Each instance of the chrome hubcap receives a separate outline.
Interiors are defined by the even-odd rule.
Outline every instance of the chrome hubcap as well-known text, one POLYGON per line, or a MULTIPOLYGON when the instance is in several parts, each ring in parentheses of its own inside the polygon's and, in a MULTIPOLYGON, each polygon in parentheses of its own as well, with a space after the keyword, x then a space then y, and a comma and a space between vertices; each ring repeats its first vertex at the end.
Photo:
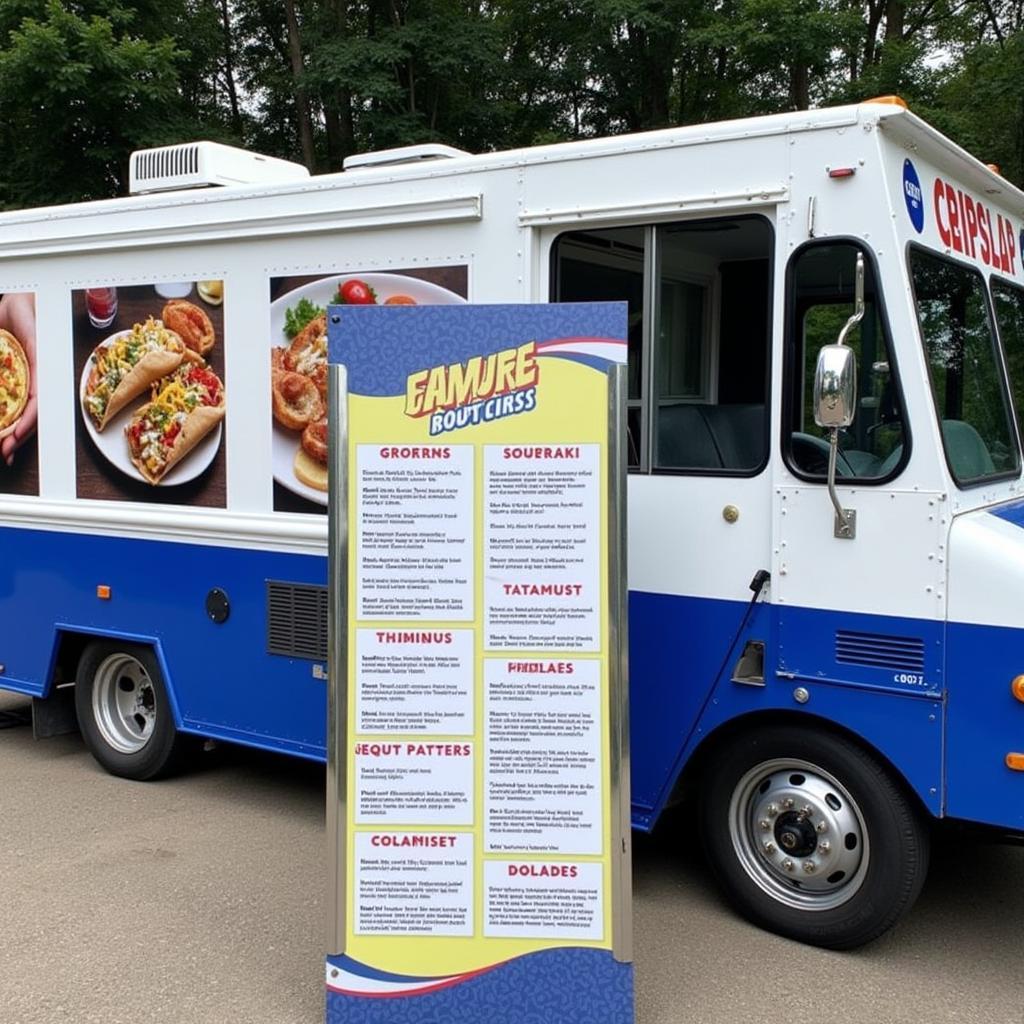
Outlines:
POLYGON ((746 873, 769 896, 791 907, 803 910, 829 910, 846 902, 862 887, 870 855, 867 832, 860 809, 844 787, 832 775, 809 762, 795 759, 776 759, 762 763, 746 773, 735 788, 729 808, 729 826, 733 847, 746 873))
POLYGON ((92 693, 93 718, 103 738, 109 746, 123 754, 133 754, 139 752, 151 738, 156 719, 156 697, 152 682, 143 665, 131 655, 121 653, 108 656, 99 666, 94 679, 92 693))

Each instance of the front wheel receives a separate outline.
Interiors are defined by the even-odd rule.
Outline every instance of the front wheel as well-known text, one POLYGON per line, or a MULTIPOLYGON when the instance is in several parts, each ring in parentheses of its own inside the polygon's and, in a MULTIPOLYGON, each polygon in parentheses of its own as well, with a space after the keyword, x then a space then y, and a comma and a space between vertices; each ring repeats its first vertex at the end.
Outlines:
POLYGON ((188 738, 177 732, 159 664, 152 649, 146 646, 99 640, 88 645, 81 657, 76 677, 75 696, 76 713, 83 738, 96 760, 110 773, 135 780, 148 780, 169 774, 179 766, 186 749, 188 738))
POLYGON ((732 903, 746 917, 762 927, 802 942, 833 949, 851 949, 869 942, 891 927, 916 899, 928 869, 928 832, 918 813, 884 767, 860 747, 842 737, 791 726, 772 726, 736 737, 717 752, 705 775, 701 812, 704 839, 711 866, 732 903))

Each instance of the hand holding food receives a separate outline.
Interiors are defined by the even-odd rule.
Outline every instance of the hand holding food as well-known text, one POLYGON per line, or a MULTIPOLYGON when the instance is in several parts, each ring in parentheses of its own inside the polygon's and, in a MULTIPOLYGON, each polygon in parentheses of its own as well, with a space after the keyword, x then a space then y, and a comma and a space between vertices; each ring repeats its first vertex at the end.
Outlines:
POLYGON ((154 486, 217 425, 225 416, 225 397, 223 383, 211 370, 185 363, 174 374, 154 385, 152 400, 140 409, 125 428, 131 460, 146 481, 154 486))
MULTIPOLYGON (((35 299, 33 294, 12 292, 4 295, 0 302, 0 332, 14 340, 14 344, 9 343, 11 367, 2 373, 14 390, 6 399, 9 405, 6 413, 0 411, 0 455, 8 465, 13 465, 15 450, 35 432, 37 421, 35 299), (16 415, 12 415, 11 410, 20 405, 16 415)), ((6 357, 0 355, 0 363, 6 363, 6 357)))
POLYGON ((183 300, 172 300, 163 306, 162 319, 165 326, 179 335, 187 347, 205 357, 213 347, 216 339, 213 325, 208 315, 201 308, 190 302, 183 300))
POLYGON ((161 321, 150 317, 145 324, 135 324, 131 330, 97 347, 91 357, 91 368, 83 399, 84 407, 98 431, 102 431, 112 417, 153 384, 179 367, 185 357, 186 347, 177 333, 167 329, 161 321))

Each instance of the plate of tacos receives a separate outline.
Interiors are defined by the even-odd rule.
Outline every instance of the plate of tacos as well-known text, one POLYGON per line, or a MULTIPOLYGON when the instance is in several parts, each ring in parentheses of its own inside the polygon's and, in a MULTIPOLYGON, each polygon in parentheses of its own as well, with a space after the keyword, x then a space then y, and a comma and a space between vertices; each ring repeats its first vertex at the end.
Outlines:
POLYGON ((224 383, 206 364, 203 353, 212 347, 212 339, 201 339, 183 323, 184 338, 161 320, 151 317, 128 330, 118 331, 99 344, 86 361, 79 383, 82 420, 92 440, 104 457, 124 474, 154 486, 172 486, 194 480, 211 464, 220 444, 226 407, 224 383))
POLYGON ((355 275, 332 275, 297 287, 271 303, 271 383, 273 418, 272 464, 274 479, 288 490, 320 505, 327 505, 327 334, 326 307, 331 304, 378 305, 434 305, 466 303, 464 298, 440 285, 399 274, 370 273, 355 275))

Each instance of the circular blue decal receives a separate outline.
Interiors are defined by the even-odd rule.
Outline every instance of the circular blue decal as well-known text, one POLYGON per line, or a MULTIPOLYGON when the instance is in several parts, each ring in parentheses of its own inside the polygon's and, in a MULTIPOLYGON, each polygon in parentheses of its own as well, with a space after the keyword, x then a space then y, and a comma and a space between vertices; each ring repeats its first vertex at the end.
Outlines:
POLYGON ((905 159, 903 167, 903 190, 907 209, 911 222, 918 233, 922 232, 924 224, 924 211, 923 194, 918 175, 914 166, 910 159, 905 159))

